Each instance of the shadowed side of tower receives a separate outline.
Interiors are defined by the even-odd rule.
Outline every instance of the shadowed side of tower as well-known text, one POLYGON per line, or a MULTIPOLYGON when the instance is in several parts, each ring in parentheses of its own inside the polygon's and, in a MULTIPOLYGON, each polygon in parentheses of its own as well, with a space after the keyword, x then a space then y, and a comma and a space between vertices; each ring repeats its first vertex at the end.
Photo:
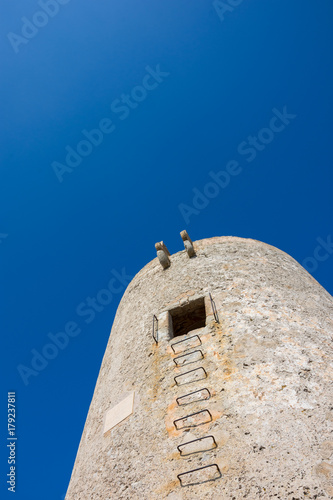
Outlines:
POLYGON ((185 245, 186 250, 168 257, 170 266, 163 269, 158 259, 154 259, 139 272, 129 285, 119 305, 82 436, 66 499, 170 499, 312 498, 332 496, 333 410, 332 375, 333 299, 293 258, 276 248, 254 240, 229 237, 218 237, 199 241, 185 245))

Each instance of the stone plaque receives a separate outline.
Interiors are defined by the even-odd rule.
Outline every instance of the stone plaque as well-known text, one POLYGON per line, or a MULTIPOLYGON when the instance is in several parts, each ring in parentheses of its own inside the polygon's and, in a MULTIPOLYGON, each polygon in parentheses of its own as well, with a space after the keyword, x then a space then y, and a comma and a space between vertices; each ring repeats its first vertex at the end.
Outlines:
POLYGON ((105 418, 104 427, 104 434, 105 434, 119 423, 125 419, 132 414, 133 410, 134 396, 134 392, 131 392, 128 396, 115 406, 107 411, 105 418))

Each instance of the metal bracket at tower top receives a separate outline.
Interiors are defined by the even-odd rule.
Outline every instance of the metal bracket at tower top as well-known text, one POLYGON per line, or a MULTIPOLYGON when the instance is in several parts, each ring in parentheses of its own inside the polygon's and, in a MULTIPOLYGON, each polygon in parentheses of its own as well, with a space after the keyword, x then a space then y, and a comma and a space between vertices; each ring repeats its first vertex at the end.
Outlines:
POLYGON ((220 323, 216 307, 215 303, 212 297, 211 293, 209 293, 210 301, 211 301, 211 305, 215 321, 218 323, 220 323))

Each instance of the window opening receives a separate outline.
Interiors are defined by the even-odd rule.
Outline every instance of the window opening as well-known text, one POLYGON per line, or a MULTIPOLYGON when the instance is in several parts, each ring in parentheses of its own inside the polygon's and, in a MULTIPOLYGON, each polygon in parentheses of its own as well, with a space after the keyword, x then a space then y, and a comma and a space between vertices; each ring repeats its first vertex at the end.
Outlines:
POLYGON ((206 321, 206 314, 204 298, 203 297, 199 299, 194 300, 183 306, 180 306, 174 309, 169 311, 172 321, 172 326, 173 336, 176 337, 184 335, 188 333, 193 330, 200 328, 205 327, 206 321))

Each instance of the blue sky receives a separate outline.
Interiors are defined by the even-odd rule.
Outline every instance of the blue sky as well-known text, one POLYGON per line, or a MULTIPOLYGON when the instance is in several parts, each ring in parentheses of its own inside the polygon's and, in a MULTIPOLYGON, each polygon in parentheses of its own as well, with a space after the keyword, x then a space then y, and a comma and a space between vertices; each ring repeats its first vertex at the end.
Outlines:
POLYGON ((17 391, 16 499, 60 500, 65 493, 114 315, 128 280, 155 256, 154 242, 164 240, 172 254, 184 248, 178 232, 186 228, 193 240, 222 235, 248 237, 267 242, 289 253, 307 268, 331 294, 333 289, 332 156, 333 73, 332 68, 332 1, 246 0, 215 5, 209 0, 159 2, 63 0, 39 1, 17 0, 7 3, 0 20, 1 80, 1 219, 0 228, 2 329, 1 342, 1 478, 1 498, 11 498, 5 483, 7 471, 7 391, 17 391), (67 328, 72 335, 65 347, 47 351, 51 359, 34 371, 31 363, 36 352, 41 353, 55 335, 67 328), (91 301, 98 296, 105 304, 92 312, 91 301), (102 295, 110 280, 113 292, 108 296, 102 295))

